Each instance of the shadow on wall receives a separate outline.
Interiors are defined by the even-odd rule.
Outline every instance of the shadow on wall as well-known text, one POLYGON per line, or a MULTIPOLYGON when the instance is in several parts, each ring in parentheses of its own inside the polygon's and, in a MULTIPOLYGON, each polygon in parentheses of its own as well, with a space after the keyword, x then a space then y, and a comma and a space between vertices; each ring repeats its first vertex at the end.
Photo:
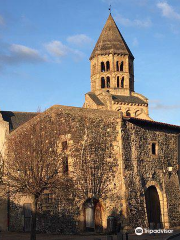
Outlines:
MULTIPOLYGON (((37 217, 37 233, 45 233, 68 234, 76 234, 82 232, 89 232, 89 228, 85 227, 85 223, 86 219, 82 222, 76 220, 79 213, 78 208, 74 209, 73 206, 74 202, 68 209, 62 208, 58 210, 57 206, 58 206, 57 202, 52 202, 44 204, 43 202, 40 203, 38 212, 37 217), (46 208, 46 211, 41 209, 46 208), (82 225, 84 228, 81 228, 82 225)), ((4 231, 8 230, 14 232, 30 232, 31 228, 31 203, 27 203, 27 202, 22 205, 16 203, 11 200, 9 207, 9 211, 7 211, 7 201, 1 198, 0 200, 1 206, 4 206, 4 212, 0 210, 0 225, 2 230, 4 231)), ((119 215, 122 213, 118 213, 115 208, 107 219, 107 229, 103 229, 100 223, 100 217, 99 212, 96 212, 96 228, 92 229, 91 228, 92 232, 96 232, 99 233, 103 232, 113 234, 121 231, 125 226, 126 220, 123 215, 119 215)), ((96 204, 96 208, 100 208, 98 202, 96 204)))
MULTIPOLYGON (((77 230, 76 222, 74 217, 69 211, 69 209, 61 209, 59 212, 53 209, 56 204, 52 203, 45 205, 46 209, 47 210, 42 210, 39 206, 39 209, 37 215, 37 232, 42 233, 57 233, 64 234, 77 233, 78 228, 77 230)), ((30 232, 31 228, 31 210, 32 206, 30 202, 27 202, 22 205, 16 203, 11 201, 10 203, 9 216, 9 221, 8 219, 9 227, 9 231, 22 232, 30 232)), ((1 217, 1 211, 0 213, 0 219, 1 217)))
MULTIPOLYGON (((8 217, 8 213, 7 208, 8 204, 7 200, 5 196, 1 196, 0 199, 0 231, 7 231, 7 226, 8 224, 7 225, 8 217)), ((1 191, 0 195, 2 193, 1 191)))

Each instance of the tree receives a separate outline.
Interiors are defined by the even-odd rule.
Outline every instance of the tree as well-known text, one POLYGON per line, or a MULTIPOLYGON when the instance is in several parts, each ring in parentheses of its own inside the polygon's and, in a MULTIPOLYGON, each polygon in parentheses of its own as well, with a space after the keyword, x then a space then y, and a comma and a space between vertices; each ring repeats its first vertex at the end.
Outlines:
POLYGON ((84 192, 86 196, 93 195, 91 196, 99 198, 106 194, 107 191, 109 191, 109 183, 113 180, 115 173, 114 169, 117 164, 114 160, 112 143, 109 141, 109 137, 110 133, 106 132, 103 127, 99 127, 98 134, 95 129, 91 129, 86 128, 85 131, 84 139, 82 147, 81 155, 80 170, 81 171, 80 178, 85 182, 84 187, 84 192))
POLYGON ((51 190, 57 188, 60 183, 62 179, 62 159, 63 155, 58 149, 58 142, 57 137, 59 134, 57 127, 57 123, 53 119, 49 118, 47 122, 44 122, 42 116, 37 116, 31 122, 27 123, 21 127, 11 134, 10 134, 7 145, 7 158, 5 162, 4 177, 4 182, 9 185, 9 187, 11 194, 16 194, 18 193, 26 195, 32 196, 33 200, 32 207, 31 239, 32 240, 36 240, 36 227, 37 205, 40 198, 45 190, 51 190))
POLYGON ((81 193, 81 199, 85 199, 84 206, 85 210, 91 208, 93 212, 91 215, 92 211, 84 214, 88 214, 88 221, 92 222, 95 227, 95 231, 102 232, 102 226, 101 203, 106 199, 108 195, 113 195, 112 184, 116 174, 117 168, 118 163, 117 162, 116 156, 114 153, 114 147, 112 143, 113 127, 113 123, 110 121, 105 124, 101 120, 88 118, 86 121, 82 139, 80 147, 81 156, 76 157, 80 159, 76 163, 76 167, 80 173, 77 176, 77 180, 79 188, 79 193, 81 193))

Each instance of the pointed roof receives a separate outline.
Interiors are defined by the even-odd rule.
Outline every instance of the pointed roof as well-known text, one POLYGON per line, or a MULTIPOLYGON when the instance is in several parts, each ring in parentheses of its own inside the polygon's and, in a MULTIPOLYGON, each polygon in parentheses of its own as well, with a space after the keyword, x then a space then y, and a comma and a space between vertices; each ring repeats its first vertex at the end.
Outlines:
POLYGON ((90 57, 90 60, 97 55, 101 55, 108 54, 112 53, 129 55, 134 58, 134 57, 126 43, 115 22, 111 14, 110 14, 103 29, 99 38, 92 53, 90 57))

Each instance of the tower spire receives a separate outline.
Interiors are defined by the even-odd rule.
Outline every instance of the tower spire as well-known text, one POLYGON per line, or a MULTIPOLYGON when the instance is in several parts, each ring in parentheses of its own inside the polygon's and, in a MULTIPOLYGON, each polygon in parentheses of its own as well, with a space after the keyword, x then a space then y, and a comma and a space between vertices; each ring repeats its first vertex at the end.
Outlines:
POLYGON ((124 39, 117 26, 111 14, 110 14, 103 29, 99 38, 90 57, 90 60, 96 56, 97 55, 104 55, 112 53, 117 54, 122 54, 129 55, 133 58, 134 58, 133 55, 130 50, 124 39))

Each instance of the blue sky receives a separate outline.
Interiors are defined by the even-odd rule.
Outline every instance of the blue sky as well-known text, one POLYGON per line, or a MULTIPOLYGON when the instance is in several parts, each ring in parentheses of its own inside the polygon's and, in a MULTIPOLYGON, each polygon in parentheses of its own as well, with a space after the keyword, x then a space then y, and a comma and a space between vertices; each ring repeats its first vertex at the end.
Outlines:
POLYGON ((84 102, 84 94, 90 90, 90 66, 89 57, 105 23, 109 14, 108 9, 110 2, 112 5, 112 14, 119 28, 135 57, 135 91, 144 95, 149 99, 149 110, 151 118, 155 120, 180 125, 180 57, 180 0, 125 0, 13 0, 0 0, 0 87, 1 91, 0 98, 0 110, 27 111, 37 111, 38 107, 44 110, 53 105, 58 104, 81 107, 84 102))

